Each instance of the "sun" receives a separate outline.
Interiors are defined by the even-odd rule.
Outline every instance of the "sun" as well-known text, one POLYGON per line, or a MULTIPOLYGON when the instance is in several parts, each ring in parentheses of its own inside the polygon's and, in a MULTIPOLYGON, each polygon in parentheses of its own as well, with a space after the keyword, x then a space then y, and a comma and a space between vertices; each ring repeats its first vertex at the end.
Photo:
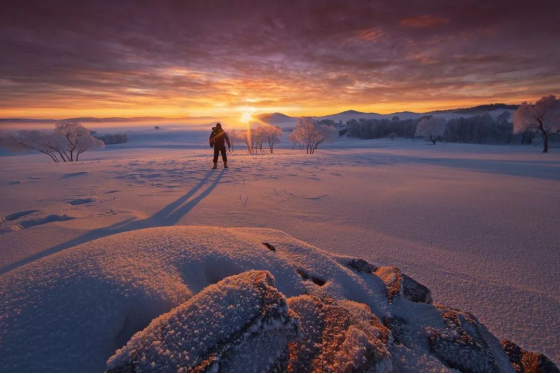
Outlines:
POLYGON ((254 108, 244 108, 243 107, 242 112, 240 119, 241 122, 246 124, 253 120, 253 113, 254 113, 256 109, 254 108))

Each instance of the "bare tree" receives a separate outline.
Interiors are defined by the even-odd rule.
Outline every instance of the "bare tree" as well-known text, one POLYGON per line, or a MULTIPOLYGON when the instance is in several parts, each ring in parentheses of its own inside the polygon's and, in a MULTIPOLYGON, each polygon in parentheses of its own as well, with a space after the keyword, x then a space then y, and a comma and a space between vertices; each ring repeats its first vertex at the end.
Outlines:
MULTIPOLYGON (((393 141, 396 136, 397 138, 397 134, 395 133, 391 133, 387 136, 393 141)), ((398 118, 397 116, 396 118, 398 118)))
POLYGON ((234 147, 238 140, 240 135, 238 130, 234 129, 228 131, 228 135, 230 140, 231 148, 231 152, 234 152, 234 147))
POLYGON ((302 150, 304 145, 303 144, 301 141, 301 139, 299 136, 298 132, 294 131, 292 131, 289 135, 289 139, 292 144, 292 149, 297 145, 300 150, 302 150))
POLYGON ((446 120, 443 118, 437 118, 432 117, 428 118, 425 118, 420 121, 417 126, 415 136, 422 136, 431 141, 436 146, 436 141, 440 140, 445 130, 446 124, 446 120))
POLYGON ((252 130, 252 136, 254 140, 255 146, 255 150, 261 151, 262 153, 263 144, 266 140, 266 130, 264 127, 260 126, 252 130))
POLYGON ((543 97, 534 104, 526 102, 522 103, 520 107, 516 111, 513 118, 514 128, 514 132, 519 133, 536 132, 540 132, 543 139, 543 153, 547 153, 549 146, 549 138, 554 135, 560 133, 560 100, 553 95, 543 97))
POLYGON ((55 162, 71 162, 79 160, 79 155, 92 148, 104 148, 104 143, 100 140, 94 138, 86 128, 79 124, 56 124, 54 132, 50 133, 45 131, 33 130, 22 130, 14 134, 7 134, 2 138, 1 143, 3 146, 15 152, 24 151, 36 151, 48 155, 55 162))
POLYGON ((317 150, 319 145, 328 140, 331 140, 335 131, 335 126, 318 123, 313 117, 303 117, 299 118, 295 128, 292 132, 290 139, 305 145, 307 154, 313 154, 317 150))
MULTIPOLYGON (((259 134, 260 138, 265 140, 269 144, 270 153, 273 153, 275 144, 280 142, 282 134, 282 130, 276 126, 265 126, 256 129, 259 130, 259 134)), ((261 144, 260 143, 262 149, 262 142, 261 144)))
POLYGON ((47 134, 38 130, 22 130, 16 133, 8 133, 3 136, 1 145, 6 148, 14 152, 29 151, 36 151, 47 155, 55 162, 60 162, 57 156, 57 153, 61 155, 62 159, 66 161, 58 150, 53 148, 51 144, 52 143, 52 134, 47 134))
POLYGON ((240 138, 242 138, 245 143, 249 154, 252 154, 253 152, 254 147, 254 143, 251 131, 249 128, 248 130, 247 130, 240 132, 240 138))

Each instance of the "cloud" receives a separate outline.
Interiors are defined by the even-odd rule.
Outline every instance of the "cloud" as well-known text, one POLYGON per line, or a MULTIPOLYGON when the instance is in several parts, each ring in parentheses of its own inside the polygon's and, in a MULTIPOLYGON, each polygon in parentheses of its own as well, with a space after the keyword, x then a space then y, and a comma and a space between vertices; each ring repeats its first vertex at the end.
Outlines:
POLYGON ((436 16, 430 15, 422 15, 403 19, 400 21, 400 24, 407 27, 416 28, 422 28, 438 26, 449 22, 449 20, 441 18, 436 16))
POLYGON ((450 102, 515 101, 533 99, 560 87, 560 50, 556 47, 560 38, 560 26, 554 16, 560 12, 560 2, 542 2, 528 8, 523 2, 509 1, 478 2, 465 0, 459 3, 439 2, 402 4, 395 2, 298 1, 287 6, 284 1, 157 1, 39 1, 4 1, 0 24, 0 117, 59 110, 61 117, 99 113, 129 115, 157 113, 202 115, 250 104, 260 111, 274 111, 289 107, 301 114, 330 112, 334 109, 405 110, 410 105, 427 108, 450 102), (526 24, 531 24, 531 32, 527 32, 526 24))

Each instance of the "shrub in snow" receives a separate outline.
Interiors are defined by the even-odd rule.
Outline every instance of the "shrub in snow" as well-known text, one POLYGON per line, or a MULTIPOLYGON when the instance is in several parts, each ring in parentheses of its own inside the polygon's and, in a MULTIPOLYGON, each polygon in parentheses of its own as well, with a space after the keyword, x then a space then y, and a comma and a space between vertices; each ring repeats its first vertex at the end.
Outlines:
POLYGON ((24 151, 36 151, 48 155, 55 162, 70 162, 79 161, 79 156, 83 153, 90 149, 104 147, 104 143, 93 136, 87 128, 78 123, 64 122, 56 124, 53 132, 49 132, 36 130, 22 130, 15 134, 5 134, 1 140, 1 145, 15 152, 24 151))
POLYGON ((417 126, 415 136, 420 137, 424 137, 429 140, 436 146, 436 141, 440 140, 445 130, 446 124, 446 120, 443 118, 439 118, 431 117, 429 118, 425 118, 420 121, 417 126))
POLYGON ((556 134, 560 133, 560 100, 553 95, 543 97, 535 103, 525 102, 515 111, 513 119, 515 133, 539 132, 543 140, 543 152, 548 153, 549 139, 556 134))
POLYGON ((395 140, 393 139, 398 136, 397 135, 396 133, 391 133, 387 136, 392 140, 395 140))

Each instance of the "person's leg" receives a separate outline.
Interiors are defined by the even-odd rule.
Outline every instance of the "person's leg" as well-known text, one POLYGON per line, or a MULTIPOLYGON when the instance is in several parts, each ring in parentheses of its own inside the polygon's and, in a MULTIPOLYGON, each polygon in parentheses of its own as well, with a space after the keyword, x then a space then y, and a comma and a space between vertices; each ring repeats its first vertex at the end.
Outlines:
POLYGON ((214 164, 213 168, 215 169, 217 168, 217 164, 219 152, 220 151, 219 148, 215 147, 214 149, 214 153, 213 164, 214 164))
POLYGON ((227 161, 227 152, 225 147, 224 146, 221 150, 222 159, 224 164, 224 168, 228 168, 227 161))

